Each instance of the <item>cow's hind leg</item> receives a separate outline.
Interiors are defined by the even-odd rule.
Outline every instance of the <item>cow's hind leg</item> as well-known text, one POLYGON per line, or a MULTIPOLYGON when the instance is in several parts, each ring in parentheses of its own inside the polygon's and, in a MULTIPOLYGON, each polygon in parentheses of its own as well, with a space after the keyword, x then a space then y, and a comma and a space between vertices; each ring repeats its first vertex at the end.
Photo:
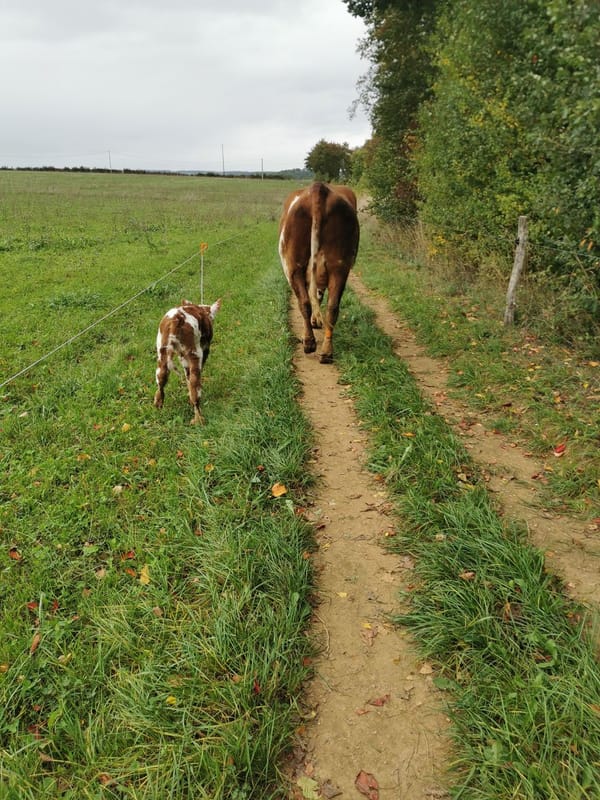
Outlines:
POLYGON ((328 287, 328 294, 324 328, 324 335, 319 359, 321 364, 328 364, 333 362, 333 350, 332 341, 334 328, 338 318, 341 298, 345 285, 346 279, 328 287))
POLYGON ((166 347, 161 347, 158 356, 156 374, 156 382, 158 387, 154 397, 154 406, 162 409, 164 401, 164 388, 168 380, 170 371, 169 355, 166 347))
POLYGON ((304 352, 308 354, 316 351, 317 346, 311 323, 311 304, 305 282, 300 278, 295 275, 292 282, 292 287, 297 298, 299 310, 302 316, 304 325, 303 340, 304 352))

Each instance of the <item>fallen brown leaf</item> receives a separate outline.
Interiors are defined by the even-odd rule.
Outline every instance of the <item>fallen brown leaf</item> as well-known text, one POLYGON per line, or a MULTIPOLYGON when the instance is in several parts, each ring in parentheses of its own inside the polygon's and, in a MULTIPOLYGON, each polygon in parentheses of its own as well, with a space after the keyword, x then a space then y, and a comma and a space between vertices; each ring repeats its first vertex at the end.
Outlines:
POLYGON ((329 780, 327 780, 320 786, 321 795, 328 800, 335 797, 342 795, 343 793, 338 787, 329 780))
POLYGON ((390 699, 390 695, 389 693, 382 696, 368 701, 368 704, 377 707, 381 707, 387 703, 390 699))
POLYGON ((36 632, 33 637, 30 647, 29 651, 32 656, 36 651, 39 645, 41 640, 41 636, 39 632, 36 632))
POLYGON ((365 795, 370 800, 379 800, 379 786, 377 781, 373 775, 362 770, 361 770, 356 777, 355 782, 355 786, 359 792, 365 795))

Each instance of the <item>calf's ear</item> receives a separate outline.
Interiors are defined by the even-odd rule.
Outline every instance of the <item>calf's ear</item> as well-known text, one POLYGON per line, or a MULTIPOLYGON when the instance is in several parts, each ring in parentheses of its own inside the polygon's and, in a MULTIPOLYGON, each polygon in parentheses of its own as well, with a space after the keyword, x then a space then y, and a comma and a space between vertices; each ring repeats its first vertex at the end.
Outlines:
POLYGON ((212 304, 210 308, 210 313, 211 319, 214 319, 221 306, 221 298, 220 298, 212 304))

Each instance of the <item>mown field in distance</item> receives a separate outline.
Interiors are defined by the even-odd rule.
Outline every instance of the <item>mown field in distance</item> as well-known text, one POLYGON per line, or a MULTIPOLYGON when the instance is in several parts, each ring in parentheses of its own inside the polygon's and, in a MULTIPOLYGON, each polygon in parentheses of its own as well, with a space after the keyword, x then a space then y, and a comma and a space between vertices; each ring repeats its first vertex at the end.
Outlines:
POLYGON ((145 288, 152 287, 120 311, 0 390, 0 795, 4 798, 268 798, 277 784, 277 762, 290 737, 296 695, 306 672, 310 534, 290 499, 307 481, 303 467, 311 436, 296 405, 287 322, 287 292, 277 253, 277 217, 290 183, 180 177, 1 172, 0 255, 2 270, 0 383, 33 362, 145 288), (199 301, 199 243, 205 240, 205 302, 223 298, 204 379, 205 427, 193 427, 183 379, 172 376, 161 413, 153 407, 156 331, 161 315, 184 297, 199 301), (278 482, 289 491, 276 499, 270 489, 278 482))

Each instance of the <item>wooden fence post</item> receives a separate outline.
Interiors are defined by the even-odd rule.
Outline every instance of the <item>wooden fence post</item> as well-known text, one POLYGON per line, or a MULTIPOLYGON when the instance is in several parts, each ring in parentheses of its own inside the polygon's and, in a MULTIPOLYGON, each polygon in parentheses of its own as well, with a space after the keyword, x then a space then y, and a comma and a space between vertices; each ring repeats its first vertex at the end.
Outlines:
POLYGON ((504 325, 506 326, 514 324, 514 312, 516 305, 516 292, 521 273, 525 264, 527 252, 528 230, 528 218, 525 216, 519 216, 518 221, 518 232, 513 266, 506 297, 506 306, 504 316, 504 325))

